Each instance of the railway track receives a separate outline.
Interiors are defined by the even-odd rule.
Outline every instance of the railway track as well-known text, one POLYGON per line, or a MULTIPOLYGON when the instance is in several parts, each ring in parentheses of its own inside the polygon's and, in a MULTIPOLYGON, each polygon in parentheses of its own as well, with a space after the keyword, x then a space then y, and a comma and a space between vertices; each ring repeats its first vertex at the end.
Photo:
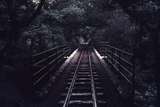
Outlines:
MULTIPOLYGON (((98 70, 95 63, 94 63, 92 54, 92 50, 87 50, 83 49, 79 52, 81 52, 78 57, 76 64, 74 61, 74 64, 72 63, 70 68, 67 70, 69 70, 68 75, 65 81, 65 85, 63 90, 60 95, 60 97, 58 101, 58 107, 111 107, 108 102, 109 100, 106 94, 106 91, 104 86, 105 76, 98 72, 98 70)), ((114 106, 112 107, 116 107, 118 106, 114 106)))
MULTIPOLYGON (((108 72, 104 69, 100 60, 102 60, 97 54, 94 50, 96 50, 94 48, 87 46, 83 46, 81 47, 75 51, 74 55, 68 59, 68 63, 64 64, 63 63, 64 67, 62 70, 56 72, 62 73, 56 79, 54 84, 52 88, 55 89, 49 95, 46 102, 44 102, 48 105, 44 107, 52 107, 52 106, 57 107, 131 107, 129 103, 124 99, 122 97, 110 79, 109 75, 108 77, 108 72)), ((36 107, 43 107, 43 106, 36 105, 38 106, 36 107)))

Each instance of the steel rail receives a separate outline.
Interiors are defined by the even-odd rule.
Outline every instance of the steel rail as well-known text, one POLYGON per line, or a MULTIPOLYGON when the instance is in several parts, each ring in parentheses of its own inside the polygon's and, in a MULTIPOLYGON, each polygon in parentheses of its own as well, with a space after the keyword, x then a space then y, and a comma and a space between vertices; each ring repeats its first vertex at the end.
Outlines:
POLYGON ((68 107, 68 106, 70 99, 73 89, 73 87, 74 87, 77 76, 77 73, 81 62, 82 56, 84 52, 82 51, 80 54, 80 59, 79 57, 78 63, 75 70, 74 75, 72 79, 71 84, 68 91, 67 95, 64 102, 63 107, 68 107))
MULTIPOLYGON (((46 75, 48 75, 51 70, 49 70, 49 71, 44 73, 43 75, 38 78, 40 79, 37 79, 37 81, 33 83, 34 86, 38 84, 46 75)), ((62 54, 58 57, 56 58, 58 59, 70 51, 66 51, 66 52, 62 54)), ((38 74, 34 75, 35 76, 38 74)), ((39 73, 40 73, 40 72, 39 71, 39 73)))
POLYGON ((91 76, 91 85, 92 93, 93 103, 93 107, 97 107, 97 103, 96 94, 95 88, 96 90, 95 86, 93 74, 92 66, 91 57, 89 53, 88 52, 89 61, 89 65, 91 76))

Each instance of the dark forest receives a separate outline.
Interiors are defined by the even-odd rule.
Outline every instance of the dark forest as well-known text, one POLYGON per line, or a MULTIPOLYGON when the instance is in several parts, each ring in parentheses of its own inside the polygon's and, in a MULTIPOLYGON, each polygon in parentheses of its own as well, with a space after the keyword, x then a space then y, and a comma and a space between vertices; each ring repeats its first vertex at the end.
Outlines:
POLYGON ((160 0, 0 0, 0 106, 5 107, 84 107, 160 107, 160 25, 160 0), (76 82, 79 78, 78 78, 81 66, 82 66, 88 62, 87 69, 89 69, 91 84, 92 101, 90 102, 78 100, 72 100, 73 95, 76 82), (98 100, 98 92, 96 88, 96 75, 94 79, 94 73, 98 71, 100 78, 106 78, 102 81, 107 98, 110 97, 104 103, 98 100), (64 88, 68 89, 66 97, 62 96, 66 99, 63 101, 59 100, 64 88), (69 87, 67 86, 69 77, 72 73, 71 68, 75 69, 73 77, 69 87), (91 106, 87 106, 84 104, 90 104, 94 104, 91 106), (96 66, 96 70, 94 72, 94 66, 96 66), (114 86, 115 90, 110 87, 114 86), (106 103, 108 100, 108 106, 106 103), (74 65, 75 67, 70 67, 74 65))

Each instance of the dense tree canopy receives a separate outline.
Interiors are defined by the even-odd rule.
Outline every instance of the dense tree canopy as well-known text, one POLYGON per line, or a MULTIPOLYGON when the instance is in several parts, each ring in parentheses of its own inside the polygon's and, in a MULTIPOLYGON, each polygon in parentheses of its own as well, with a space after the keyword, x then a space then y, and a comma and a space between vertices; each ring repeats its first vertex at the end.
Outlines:
POLYGON ((159 80, 160 75, 157 69, 159 69, 158 63, 159 61, 159 46, 160 41, 159 37, 160 33, 159 31, 160 25, 160 0, 1 0, 0 3, 0 60, 1 58, 0 64, 3 65, 13 61, 10 65, 14 65, 14 61, 18 59, 15 55, 18 54, 23 57, 24 56, 28 58, 34 53, 35 53, 51 48, 55 45, 59 45, 66 44, 70 42, 73 46, 77 46, 81 43, 89 40, 94 41, 106 41, 115 46, 128 51, 133 52, 134 56, 134 62, 136 66, 136 84, 141 87, 141 89, 137 88, 141 93, 136 94, 143 103, 140 107, 146 107, 151 104, 148 99, 146 94, 151 93, 152 96, 157 92, 160 97, 159 91, 155 92, 156 88, 158 91, 160 88, 159 80), (156 86, 155 84, 154 78, 143 72, 150 72, 156 79, 156 86), (151 83, 147 82, 143 78, 148 78, 153 82, 151 83), (144 104, 145 101, 148 101, 148 104, 144 104), (152 85, 153 89, 149 89, 152 85), (142 87, 145 88, 143 91, 142 87))

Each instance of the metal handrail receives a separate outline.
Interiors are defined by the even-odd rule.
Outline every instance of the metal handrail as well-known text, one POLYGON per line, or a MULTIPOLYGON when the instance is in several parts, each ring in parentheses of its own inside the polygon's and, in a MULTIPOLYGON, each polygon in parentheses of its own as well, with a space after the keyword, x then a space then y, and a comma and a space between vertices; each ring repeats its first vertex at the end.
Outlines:
POLYGON ((48 58, 44 58, 40 60, 39 61, 34 63, 33 65, 35 66, 41 63, 46 61, 50 58, 51 58, 56 55, 64 51, 64 49, 65 49, 69 50, 67 46, 66 48, 64 48, 56 52, 55 52, 47 57, 48 58))
MULTIPOLYGON (((47 73, 46 71, 41 77, 40 75, 40 78, 36 80, 37 81, 33 83, 34 86, 38 84, 48 73, 49 75, 50 69, 47 73)), ((55 59, 50 62, 53 62, 48 65, 50 65, 56 61, 58 59, 70 51, 66 51, 66 52, 60 55, 55 59)), ((33 75, 35 76, 41 72, 42 70, 40 71, 39 69, 38 73, 37 71, 36 74, 33 75)), ((43 70, 45 69, 49 66, 45 66, 45 68, 43 70)))
POLYGON ((124 69, 122 70, 124 70, 130 74, 131 75, 133 75, 132 72, 125 67, 117 60, 110 55, 108 55, 110 58, 114 60, 114 63, 115 61, 117 65, 118 63, 120 67, 124 69))
MULTIPOLYGON (((118 54, 112 54, 118 58, 122 61, 131 66, 133 66, 133 64, 125 59, 125 58, 122 57, 117 55, 118 54)), ((107 50, 107 52, 112 53, 112 52, 107 50)))
POLYGON ((39 53, 37 53, 31 56, 34 57, 35 57, 46 53, 54 50, 59 48, 68 47, 66 46, 56 46, 56 47, 43 51, 39 53))
POLYGON ((49 62, 46 66, 44 66, 39 70, 32 75, 35 76, 45 69, 54 62, 55 62, 55 61, 58 57, 67 53, 68 52, 70 51, 66 50, 65 52, 61 54, 57 57, 49 62))
POLYGON ((116 50, 120 52, 129 56, 133 56, 133 54, 129 52, 123 50, 119 48, 112 46, 107 43, 107 44, 102 45, 105 47, 106 46, 116 50))
POLYGON ((111 65, 115 68, 115 70, 121 74, 121 76, 125 78, 125 81, 126 79, 128 83, 132 84, 130 77, 134 74, 133 73, 128 67, 132 67, 133 65, 131 62, 126 59, 128 57, 132 57, 133 55, 133 54, 123 50, 115 47, 108 44, 103 44, 102 48, 105 49, 107 48, 107 51, 105 51, 106 56, 108 56, 108 60, 111 65), (124 63, 127 64, 125 67, 124 63), (123 69, 123 73, 122 71, 123 69), (126 58, 125 57, 126 55, 126 58), (118 68, 119 67, 121 68, 118 68))
POLYGON ((104 45, 107 46, 120 52, 129 56, 133 56, 133 54, 129 52, 123 50, 110 45, 104 45))
POLYGON ((117 72, 121 74, 121 76, 125 78, 129 84, 133 84, 132 83, 128 77, 123 73, 120 71, 118 70, 120 69, 116 68, 118 67, 113 64, 112 63, 111 59, 110 61, 109 59, 110 64, 115 68, 117 72))

